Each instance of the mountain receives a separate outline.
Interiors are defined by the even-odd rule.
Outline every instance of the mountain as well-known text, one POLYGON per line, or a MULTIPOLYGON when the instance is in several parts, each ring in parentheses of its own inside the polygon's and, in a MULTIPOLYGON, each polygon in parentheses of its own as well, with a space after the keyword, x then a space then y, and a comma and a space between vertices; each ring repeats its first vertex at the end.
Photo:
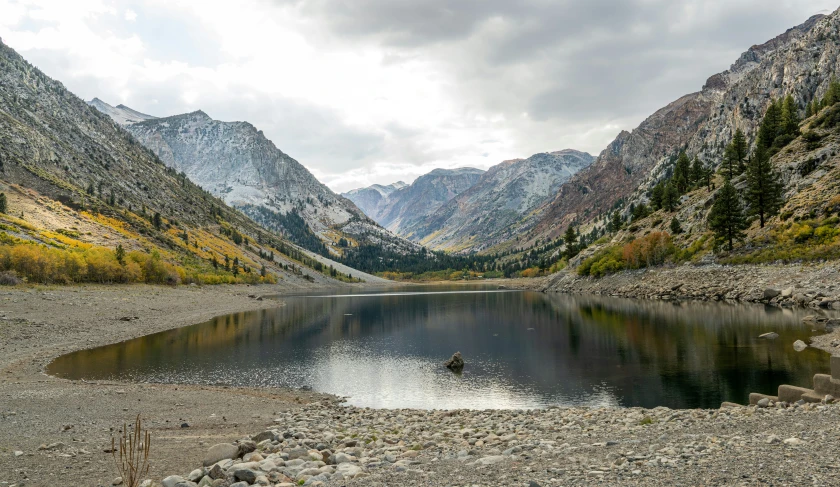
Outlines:
POLYGON ((686 95, 657 111, 631 132, 623 131, 599 156, 596 162, 563 184, 553 199, 533 213, 521 226, 527 231, 521 241, 526 244, 558 238, 572 221, 592 230, 601 217, 618 207, 626 217, 630 211, 630 205, 647 201, 650 188, 671 172, 677 155, 682 150, 715 166, 722 160, 723 150, 739 127, 754 144, 758 125, 772 99, 791 94, 802 111, 808 102, 823 95, 840 67, 840 45, 837 32, 840 27, 839 13, 828 16, 818 15, 763 44, 750 47, 728 70, 710 77, 700 91, 686 95))
POLYGON ((515 239, 518 234, 517 224, 533 210, 552 198, 560 186, 575 174, 592 164, 594 157, 587 153, 574 150, 563 150, 556 152, 536 154, 528 158, 505 161, 489 169, 469 188, 405 231, 403 235, 432 248, 454 251, 481 251, 499 243, 515 239))
POLYGON ((374 184, 368 187, 355 189, 342 194, 345 198, 349 199, 368 216, 376 220, 376 216, 381 206, 388 196, 394 192, 407 186, 404 182, 400 181, 387 185, 374 184))
POLYGON ((97 97, 87 103, 103 113, 107 115, 120 125, 125 126, 134 123, 147 120, 155 119, 156 117, 139 112, 121 104, 115 107, 104 102, 97 97))
POLYGON ((170 168, 111 119, 65 89, 63 85, 43 74, 0 40, 0 192, 5 193, 9 208, 0 216, 0 252, 10 259, 0 258, 0 270, 9 266, 26 276, 42 282, 92 281, 201 282, 263 281, 273 276, 290 286, 312 281, 331 283, 349 276, 336 274, 297 247, 272 234, 170 168), (121 245, 126 254, 119 258, 114 249, 121 245))
MULTIPOLYGON (((456 169, 436 169, 418 178, 410 185, 392 191, 380 198, 369 198, 376 201, 376 205, 369 205, 369 216, 388 229, 401 236, 409 236, 416 226, 446 203, 471 187, 477 182, 484 171, 472 168, 460 168, 456 169)), ((352 191, 344 195, 352 200, 355 198, 360 199, 372 191, 379 191, 376 186, 352 191)))
MULTIPOLYGON (((185 175, 201 187, 238 209, 266 228, 281 232, 291 240, 315 252, 340 256, 350 247, 365 244, 382 246, 400 252, 415 252, 419 247, 391 234, 366 217, 351 201, 334 193, 319 181, 300 163, 277 148, 262 132, 248 122, 226 122, 215 120, 201 110, 163 118, 154 118, 126 124, 125 128, 144 146, 148 148, 168 166, 185 175)), ((100 111, 101 104, 91 104, 100 111)))

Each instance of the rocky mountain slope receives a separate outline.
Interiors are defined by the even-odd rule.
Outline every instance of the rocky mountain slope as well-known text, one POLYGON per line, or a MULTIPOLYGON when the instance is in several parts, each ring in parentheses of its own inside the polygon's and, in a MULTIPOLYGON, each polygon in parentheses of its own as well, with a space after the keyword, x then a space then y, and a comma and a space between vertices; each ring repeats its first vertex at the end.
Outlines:
MULTIPOLYGON (((114 272, 130 281, 150 272, 159 260, 165 276, 153 276, 154 282, 184 280, 236 280, 264 268, 287 282, 316 280, 336 282, 321 271, 327 268, 309 258, 292 245, 276 237, 166 165, 122 128, 27 62, 13 50, 0 41, 0 191, 6 195, 7 209, 0 217, 0 246, 11 252, 12 260, 1 265, 20 266, 24 254, 14 254, 19 245, 33 264, 25 273, 39 275, 49 282, 57 272, 37 262, 39 255, 62 260, 66 272, 62 279, 98 279, 105 282, 113 277, 94 277, 75 264, 93 266, 94 259, 105 268, 121 259, 110 252, 98 252, 122 245, 127 254, 114 272), (147 268, 132 268, 127 259, 147 268), (45 247, 31 246, 27 243, 44 243, 45 247)), ((135 113, 121 107, 122 113, 135 113)))
POLYGON ((555 195, 559 187, 571 177, 594 162, 594 156, 574 150, 565 150, 556 152, 536 154, 527 159, 510 160, 494 166, 484 173, 474 185, 442 206, 422 221, 405 230, 403 234, 409 238, 434 248, 455 251, 481 251, 495 244, 515 239, 518 233, 518 222, 555 195))
MULTIPOLYGON (((240 210, 266 228, 281 232, 292 241, 319 253, 341 256, 347 248, 363 244, 379 246, 399 252, 415 251, 417 246, 390 234, 365 216, 351 201, 336 194, 320 182, 300 163, 277 148, 262 132, 248 122, 226 122, 214 120, 201 110, 195 112, 162 118, 156 118, 125 124, 125 128, 144 146, 148 148, 168 166, 185 175, 202 188, 240 210)), ((125 120, 121 111, 115 121, 125 120)), ((99 110, 102 104, 91 104, 99 110)), ((132 111, 124 106, 123 111, 132 111)), ((106 107, 105 113, 112 114, 106 107)))
POLYGON ((830 16, 814 16, 804 23, 765 43, 751 47, 726 71, 710 77, 701 91, 684 96, 656 112, 631 132, 624 131, 601 153, 596 162, 563 184, 552 200, 529 216, 521 227, 529 231, 523 241, 529 244, 538 240, 550 240, 559 236, 571 222, 591 228, 596 219, 618 207, 627 216, 630 203, 646 201, 647 193, 654 184, 671 172, 676 155, 683 150, 716 167, 721 162, 724 149, 738 127, 746 133, 748 140, 754 141, 758 124, 772 99, 792 94, 803 111, 807 102, 824 94, 831 79, 838 72, 840 48, 840 20, 836 12, 830 16))
POLYGON ((436 169, 427 174, 421 176, 410 185, 392 192, 384 198, 380 199, 378 205, 372 208, 369 216, 388 229, 402 236, 408 236, 412 234, 415 227, 445 204, 474 185, 485 171, 472 168, 459 168, 455 169, 436 169))
POLYGON ((126 106, 121 104, 114 107, 104 102, 98 98, 94 98, 87 103, 107 115, 120 125, 125 126, 138 122, 158 118, 153 116, 141 113, 126 106))
POLYGON ((355 189, 341 194, 345 197, 350 200, 367 215, 377 221, 377 215, 388 196, 398 189, 402 189, 408 185, 401 181, 387 185, 374 184, 368 187, 355 189))

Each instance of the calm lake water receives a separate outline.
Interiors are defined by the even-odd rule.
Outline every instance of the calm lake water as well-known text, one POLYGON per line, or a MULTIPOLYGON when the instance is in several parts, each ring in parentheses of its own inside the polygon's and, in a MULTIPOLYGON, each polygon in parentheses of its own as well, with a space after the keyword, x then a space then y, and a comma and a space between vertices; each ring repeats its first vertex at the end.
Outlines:
POLYGON ((106 379, 248 386, 306 387, 347 397, 350 404, 367 407, 409 408, 532 408, 556 405, 619 406, 718 407, 722 401, 746 402, 749 392, 775 393, 778 384, 810 385, 813 374, 828 371, 828 355, 812 348, 797 354, 791 344, 812 334, 799 322, 808 312, 765 307, 716 304, 678 304, 610 298, 552 295, 528 292, 436 287, 389 292, 278 297, 277 309, 231 314, 204 323, 60 357, 49 366, 48 372, 64 378, 96 380, 106 379), (454 374, 440 364, 456 351, 462 352, 467 364, 462 374, 454 374), (771 341, 756 338, 769 330, 781 336, 771 341))

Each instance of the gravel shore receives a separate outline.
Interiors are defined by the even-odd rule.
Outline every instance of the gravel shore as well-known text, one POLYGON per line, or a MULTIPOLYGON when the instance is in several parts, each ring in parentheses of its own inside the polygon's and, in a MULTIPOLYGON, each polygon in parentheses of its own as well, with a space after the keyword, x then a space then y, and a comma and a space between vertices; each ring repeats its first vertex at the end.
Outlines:
POLYGON ((673 266, 622 272, 601 278, 582 277, 573 272, 562 272, 540 279, 512 281, 510 286, 551 292, 582 293, 643 299, 687 300, 762 303, 783 307, 804 307, 830 309, 840 309, 840 263, 827 263, 788 265, 755 265, 729 266, 714 264, 673 266))
MULTIPOLYGON (((112 434, 141 412, 152 435, 150 480, 165 487, 270 485, 385 486, 744 485, 840 484, 840 458, 835 447, 840 437, 840 405, 780 404, 771 408, 737 407, 709 410, 555 408, 535 411, 447 411, 375 410, 347 407, 331 396, 299 391, 68 381, 43 375, 43 368, 57 355, 207 320, 223 313, 272 307, 278 303, 248 296, 278 293, 278 288, 234 286, 165 288, 145 286, 0 289, 0 486, 109 486, 117 475, 108 450, 112 434), (211 446, 236 460, 207 457, 211 446), (214 473, 212 461, 221 460, 214 473)), ((840 330, 815 338, 812 345, 831 352, 840 338, 840 330)))

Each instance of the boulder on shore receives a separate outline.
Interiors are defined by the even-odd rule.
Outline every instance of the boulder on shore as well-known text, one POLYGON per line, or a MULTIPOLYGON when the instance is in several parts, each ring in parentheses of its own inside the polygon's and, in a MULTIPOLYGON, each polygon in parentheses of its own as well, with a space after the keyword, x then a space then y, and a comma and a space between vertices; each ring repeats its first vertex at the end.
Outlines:
POLYGON ((459 371, 463 369, 465 364, 460 352, 458 351, 453 354, 451 358, 444 362, 443 365, 451 370, 455 371, 459 371))

